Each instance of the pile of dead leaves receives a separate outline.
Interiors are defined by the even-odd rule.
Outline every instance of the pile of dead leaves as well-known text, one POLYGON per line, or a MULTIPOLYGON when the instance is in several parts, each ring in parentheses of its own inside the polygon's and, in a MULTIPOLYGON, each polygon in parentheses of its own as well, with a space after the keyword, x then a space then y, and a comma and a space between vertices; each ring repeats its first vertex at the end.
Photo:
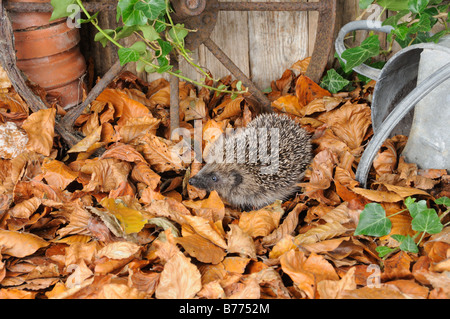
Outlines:
MULTIPOLYGON (((405 163, 399 155, 407 137, 397 136, 386 141, 374 163, 370 178, 370 190, 360 187, 354 177, 356 166, 372 133, 369 102, 374 83, 347 93, 331 94, 303 75, 308 63, 307 59, 295 64, 273 83, 269 95, 275 111, 287 113, 312 134, 316 154, 302 186, 305 191, 285 202, 278 201, 258 211, 241 212, 231 208, 214 192, 208 194, 187 184, 187 179, 201 168, 201 163, 186 163, 171 155, 174 151, 189 154, 189 148, 179 148, 179 140, 169 139, 169 83, 162 79, 148 84, 127 73, 120 76, 94 101, 75 124, 86 138, 69 150, 65 150, 54 130, 55 116, 65 115, 58 105, 32 114, 4 77, 1 82, 0 103, 1 141, 0 178, 0 298, 367 298, 450 298, 449 270, 450 234, 448 226, 439 234, 424 239, 418 254, 399 252, 382 260, 374 249, 379 245, 399 245, 389 235, 381 238, 353 235, 364 205, 371 202, 380 202, 389 216, 403 209, 403 199, 412 196, 431 202, 435 198, 449 194, 449 176, 445 170, 420 170, 413 164, 405 163)), ((227 128, 245 126, 257 113, 257 105, 249 94, 235 98, 180 83, 180 124, 192 137, 199 122, 204 133, 201 145, 204 150, 227 128), (207 128, 215 128, 218 134, 206 134, 207 128)), ((392 217, 393 233, 403 235, 411 234, 410 216, 406 212, 392 217)), ((222 84, 233 86, 232 78, 223 78, 222 84)))

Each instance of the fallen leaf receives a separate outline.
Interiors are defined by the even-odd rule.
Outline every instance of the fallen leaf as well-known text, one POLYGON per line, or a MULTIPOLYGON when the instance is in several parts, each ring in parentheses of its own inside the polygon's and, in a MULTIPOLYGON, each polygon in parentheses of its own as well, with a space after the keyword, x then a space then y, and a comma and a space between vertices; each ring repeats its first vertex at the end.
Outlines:
POLYGON ((27 149, 31 150, 44 155, 48 157, 53 146, 54 130, 56 110, 52 108, 46 109, 40 110, 32 114, 26 119, 22 125, 22 129, 26 131, 28 136, 27 149))
POLYGON ((0 246, 2 246, 2 254, 10 255, 10 256, 22 258, 23 257, 28 256, 34 253, 39 249, 43 247, 47 247, 49 243, 40 237, 30 233, 13 231, 4 230, 0 229, 0 246))
POLYGON ((180 299, 193 298, 200 290, 202 286, 201 283, 201 276, 199 270, 191 263, 189 258, 185 257, 181 252, 179 252, 168 260, 164 267, 163 271, 161 272, 159 284, 156 289, 155 294, 157 299, 180 299))

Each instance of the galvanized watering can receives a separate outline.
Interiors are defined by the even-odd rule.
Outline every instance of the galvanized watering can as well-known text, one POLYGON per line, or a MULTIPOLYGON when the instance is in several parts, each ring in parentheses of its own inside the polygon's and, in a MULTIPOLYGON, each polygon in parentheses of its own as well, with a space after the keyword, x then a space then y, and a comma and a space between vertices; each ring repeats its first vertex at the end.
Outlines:
MULTIPOLYGON (((401 50, 391 57, 381 71, 363 64, 353 70, 377 81, 374 90, 372 104, 372 124, 375 134, 363 153, 356 173, 356 178, 365 188, 367 184, 367 177, 374 158, 386 138, 399 134, 409 136, 407 144, 402 154, 408 162, 415 163, 421 168, 450 169, 450 37, 446 36, 438 43, 424 43, 410 46, 401 50)), ((345 49, 344 44, 344 37, 350 32, 358 30, 370 30, 390 33, 392 26, 382 26, 380 21, 361 20, 348 23, 340 31, 335 43, 336 51, 340 56, 345 49)))

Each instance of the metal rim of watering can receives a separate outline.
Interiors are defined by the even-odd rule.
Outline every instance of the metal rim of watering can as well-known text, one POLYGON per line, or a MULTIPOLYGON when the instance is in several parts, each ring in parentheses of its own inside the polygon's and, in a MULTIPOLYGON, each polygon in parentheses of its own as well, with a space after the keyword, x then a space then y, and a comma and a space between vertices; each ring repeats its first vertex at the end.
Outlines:
MULTIPOLYGON (((381 21, 363 20, 359 20, 357 21, 353 21, 348 23, 341 28, 336 39, 335 44, 335 49, 340 58, 343 62, 347 61, 341 57, 342 53, 346 50, 344 43, 345 36, 349 33, 355 31, 362 30, 377 31, 386 33, 390 33, 394 28, 389 25, 383 26, 381 21)), ((352 69, 356 72, 377 81, 379 79, 381 70, 362 64, 352 69)))
POLYGON ((450 61, 440 69, 425 79, 404 98, 385 119, 381 125, 378 133, 371 139, 360 160, 356 173, 355 178, 363 187, 367 187, 367 182, 368 174, 374 159, 379 149, 392 130, 405 115, 424 97, 436 87, 446 80, 450 78, 450 61))

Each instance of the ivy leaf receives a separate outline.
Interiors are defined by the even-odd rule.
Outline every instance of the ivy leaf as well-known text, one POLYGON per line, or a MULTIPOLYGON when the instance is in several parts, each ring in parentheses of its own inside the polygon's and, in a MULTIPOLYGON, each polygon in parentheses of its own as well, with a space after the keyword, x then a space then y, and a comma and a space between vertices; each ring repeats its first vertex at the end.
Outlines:
POLYGON ((360 9, 364 9, 363 10, 368 8, 374 1, 375 0, 360 0, 359 3, 359 4, 360 9))
POLYGON ((53 11, 49 21, 52 21, 60 18, 67 17, 75 12, 67 7, 70 5, 76 4, 76 0, 51 0, 51 4, 53 7, 53 11))
POLYGON ((97 33, 94 38, 94 41, 99 42, 101 43, 103 47, 107 47, 106 46, 109 42, 109 40, 105 37, 104 33, 113 38, 114 38, 115 34, 115 30, 109 29, 103 29, 103 32, 105 33, 99 32, 97 33))
POLYGON ((154 41, 160 38, 160 36, 159 34, 152 25, 143 25, 138 27, 142 32, 145 39, 149 41, 154 41))
POLYGON ((342 77, 335 69, 332 69, 328 70, 326 75, 322 80, 320 84, 320 86, 326 89, 332 93, 336 93, 338 92, 348 85, 350 82, 342 77))
POLYGON ((172 50, 173 48, 170 42, 165 41, 161 39, 157 39, 157 41, 161 49, 161 52, 156 52, 156 54, 164 57, 168 55, 172 50))
POLYGON ((408 0, 377 0, 377 3, 383 7, 389 10, 394 11, 399 11, 408 9, 408 0))
POLYGON ((444 197, 441 197, 435 200, 435 203, 439 205, 443 205, 449 207, 450 207, 450 199, 446 196, 442 196, 444 197))
POLYGON ((416 203, 416 199, 411 197, 409 197, 404 200, 405 205, 409 211, 410 215, 414 218, 418 213, 428 209, 427 204, 425 200, 420 200, 420 201, 416 203))
POLYGON ((135 62, 139 60, 140 56, 140 52, 137 51, 131 48, 121 48, 118 50, 118 54, 121 66, 122 65, 124 65, 129 62, 135 62))
POLYGON ((390 220, 386 216, 385 211, 381 205, 377 203, 370 203, 365 206, 359 217, 359 222, 354 234, 355 235, 365 235, 374 236, 378 237, 388 235, 391 229, 392 224, 390 220))
POLYGON ((184 38, 188 35, 188 29, 187 31, 184 27, 184 24, 176 24, 174 27, 169 30, 169 35, 174 41, 178 42, 178 41, 182 42, 184 38))
POLYGON ((411 223, 413 230, 421 232, 426 232, 430 234, 433 234, 441 232, 443 228, 443 226, 435 210, 433 209, 428 209, 418 213, 413 219, 411 223))
POLYGON ((418 253, 419 251, 419 250, 413 238, 409 235, 407 235, 401 243, 399 247, 402 251, 407 251, 413 253, 418 253))
POLYGON ((165 0, 119 0, 117 7, 117 21, 122 16, 123 23, 128 26, 139 25, 144 25, 147 23, 148 19, 153 20, 157 18, 165 9, 165 0))
POLYGON ((429 0, 412 0, 408 1, 408 8, 411 12, 416 13, 420 13, 428 6, 429 0))
POLYGON ((375 250, 378 252, 379 257, 383 257, 395 250, 395 248, 391 248, 386 246, 379 246, 378 248, 377 246, 375 250))
POLYGON ((390 25, 395 27, 397 25, 401 18, 402 18, 406 15, 409 14, 409 10, 402 10, 401 12, 400 10, 397 14, 390 17, 383 21, 382 25, 390 25))
POLYGON ((380 46, 380 42, 377 35, 372 35, 363 41, 359 47, 352 48, 345 50, 342 54, 342 59, 347 60, 343 69, 347 72, 359 65, 371 57, 379 55, 380 46))

